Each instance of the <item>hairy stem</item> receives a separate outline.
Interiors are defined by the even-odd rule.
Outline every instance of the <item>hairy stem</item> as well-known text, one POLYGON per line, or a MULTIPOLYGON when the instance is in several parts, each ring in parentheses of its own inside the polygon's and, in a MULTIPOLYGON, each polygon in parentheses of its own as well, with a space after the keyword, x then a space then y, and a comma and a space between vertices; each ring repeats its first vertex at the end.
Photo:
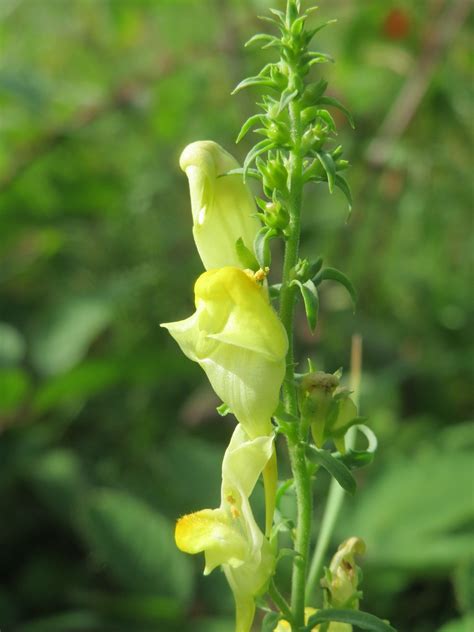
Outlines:
MULTIPOLYGON (((301 132, 300 104, 294 100, 289 106, 292 129, 292 147, 289 166, 289 195, 290 235, 286 243, 280 304, 280 316, 288 334, 289 344, 286 375, 283 391, 285 408, 291 415, 298 415, 298 404, 294 373, 293 331, 295 297, 295 290, 290 285, 292 271, 298 259, 303 180, 302 175, 303 166, 301 152, 301 132)), ((304 624, 305 587, 310 538, 312 505, 311 484, 306 461, 304 437, 298 436, 296 440, 289 442, 289 452, 297 499, 297 523, 294 548, 296 553, 293 564, 291 601, 292 619, 291 624, 294 631, 304 624)))

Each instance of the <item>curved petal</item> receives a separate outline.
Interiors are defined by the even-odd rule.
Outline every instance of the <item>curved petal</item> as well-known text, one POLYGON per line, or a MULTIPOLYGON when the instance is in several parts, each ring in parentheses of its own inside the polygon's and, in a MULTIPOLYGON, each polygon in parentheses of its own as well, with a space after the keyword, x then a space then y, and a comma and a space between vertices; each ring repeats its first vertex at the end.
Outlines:
POLYGON ((192 514, 185 515, 177 521, 175 532, 175 541, 178 548, 184 552, 192 554, 205 552, 206 560, 205 574, 209 574, 217 565, 228 564, 232 567, 240 566, 245 560, 248 550, 248 545, 228 516, 222 509, 205 509, 192 514))
POLYGON ((216 143, 212 141, 198 141, 187 146, 182 153, 180 159, 180 168, 187 173, 189 182, 193 220, 193 234, 198 251, 206 269, 218 268, 228 265, 241 266, 235 247, 236 241, 241 237, 246 247, 252 250, 254 239, 260 227, 251 191, 244 182, 241 175, 223 175, 228 171, 238 168, 239 164, 232 156, 216 143))

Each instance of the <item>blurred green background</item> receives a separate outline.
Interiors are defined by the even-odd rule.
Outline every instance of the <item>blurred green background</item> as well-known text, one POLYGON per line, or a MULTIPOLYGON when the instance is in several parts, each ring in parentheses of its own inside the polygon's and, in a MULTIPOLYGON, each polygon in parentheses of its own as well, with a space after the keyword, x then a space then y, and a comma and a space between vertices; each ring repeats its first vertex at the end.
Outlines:
MULTIPOLYGON (((216 400, 198 367, 187 360, 159 324, 191 314, 193 282, 202 269, 192 239, 187 182, 177 165, 180 150, 191 140, 213 138, 243 159, 252 138, 235 148, 233 142, 243 120, 254 111, 255 92, 228 96, 237 81, 259 69, 267 54, 242 49, 244 41, 267 25, 255 19, 278 0, 0 0, 0 627, 3 632, 194 632, 233 632, 232 599, 220 571, 202 580, 202 556, 187 557, 173 547, 173 522, 179 515, 219 503, 220 462, 234 422, 216 415, 216 400)), ((315 186, 306 193, 302 251, 348 273, 358 288, 361 300, 355 317, 344 291, 328 282, 322 293, 321 320, 315 337, 309 336, 302 312, 298 317, 297 343, 300 360, 310 356, 320 370, 348 369, 352 332, 361 332, 365 343, 361 408, 380 439, 376 463, 359 474, 359 494, 345 506, 333 544, 352 534, 366 539, 363 609, 390 619, 402 632, 467 632, 474 612, 473 528, 474 524, 472 390, 471 216, 472 76, 468 58, 473 19, 465 0, 321 0, 317 20, 337 18, 339 23, 322 31, 315 46, 333 55, 338 63, 316 68, 330 83, 329 92, 351 108, 358 126, 354 133, 336 111, 340 139, 353 166, 348 175, 356 201, 349 224, 343 195, 315 186)), ((320 477, 316 512, 319 517, 329 480, 320 477)), ((279 581, 288 586, 284 563, 279 581)))

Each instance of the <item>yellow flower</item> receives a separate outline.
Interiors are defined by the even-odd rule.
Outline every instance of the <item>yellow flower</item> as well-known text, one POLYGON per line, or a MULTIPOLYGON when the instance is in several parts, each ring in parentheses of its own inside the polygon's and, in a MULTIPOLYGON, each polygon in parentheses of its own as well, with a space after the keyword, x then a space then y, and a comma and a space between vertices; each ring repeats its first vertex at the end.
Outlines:
POLYGON ((273 437, 266 436, 250 439, 242 427, 238 424, 224 456, 222 470, 221 504, 218 509, 206 509, 183 517, 177 522, 175 534, 176 545, 183 551, 192 554, 205 552, 205 574, 209 574, 215 567, 221 565, 232 590, 236 606, 236 632, 249 632, 253 621, 255 610, 255 596, 264 591, 274 570, 275 558, 269 543, 255 521, 250 504, 249 498, 262 471, 271 457, 273 450, 273 437))
POLYGON ((222 175, 231 170, 238 168, 239 164, 232 156, 216 143, 212 141, 198 141, 187 146, 182 153, 180 159, 180 168, 185 171, 189 181, 193 221, 193 234, 199 254, 206 269, 218 268, 231 265, 238 267, 242 267, 236 253, 235 242, 241 237, 247 248, 253 252, 253 241, 261 225, 256 216, 256 210, 251 191, 243 181, 241 175, 222 175))
POLYGON ((285 372, 285 361, 288 345, 287 336, 284 327, 269 303, 267 292, 242 270, 230 266, 202 273, 195 285, 195 313, 185 320, 160 325, 168 329, 186 355, 202 367, 216 393, 231 410, 251 438, 270 434, 272 430, 271 417, 278 405, 279 393, 285 372))
MULTIPOLYGON (((336 622, 331 622, 328 628, 328 632, 352 632, 352 626, 348 624, 344 623, 336 622)), ((289 623, 285 620, 281 620, 278 624, 274 631, 275 632, 291 632, 291 627, 289 623)), ((307 623, 311 615, 317 613, 317 609, 306 607, 305 610, 305 623, 307 623)), ((320 628, 319 624, 312 628, 313 632, 319 632, 320 628)))
MULTIPOLYGON (((269 303, 268 292, 242 270, 230 266, 202 273, 195 285, 195 313, 184 321, 162 324, 176 340, 185 354, 192 360, 198 362, 205 372, 215 392, 230 409, 251 439, 272 433, 271 417, 278 405, 279 393, 285 372, 288 341, 285 329, 269 303)), ((266 514, 266 534, 270 531, 273 517, 277 480, 276 456, 274 451, 264 471, 266 514)))

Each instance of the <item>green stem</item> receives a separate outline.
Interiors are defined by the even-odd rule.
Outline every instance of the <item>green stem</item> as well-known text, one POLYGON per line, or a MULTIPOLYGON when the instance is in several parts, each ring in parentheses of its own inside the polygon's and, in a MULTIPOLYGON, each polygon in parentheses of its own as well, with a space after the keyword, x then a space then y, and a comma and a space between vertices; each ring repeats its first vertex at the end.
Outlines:
POLYGON ((269 594, 275 605, 279 608, 280 612, 284 615, 285 619, 291 624, 293 617, 292 613, 288 604, 284 597, 280 593, 273 580, 272 580, 269 586, 269 594))
MULTIPOLYGON (((289 343, 286 374, 283 390, 283 398, 286 411, 293 415, 298 416, 298 403, 294 372, 293 332, 295 297, 295 289, 290 287, 291 273, 298 260, 303 181, 302 175, 303 167, 301 152, 301 129, 300 106, 298 102, 294 101, 289 105, 292 128, 292 137, 293 145, 290 156, 289 179, 289 198, 290 234, 286 243, 280 304, 280 316, 287 332, 289 343)), ((288 442, 291 466, 293 474, 297 503, 297 522, 294 548, 296 553, 293 564, 291 601, 292 619, 292 629, 296 632, 304 623, 305 588, 310 540, 312 505, 311 482, 307 466, 305 452, 305 437, 300 436, 294 441, 288 442)))

